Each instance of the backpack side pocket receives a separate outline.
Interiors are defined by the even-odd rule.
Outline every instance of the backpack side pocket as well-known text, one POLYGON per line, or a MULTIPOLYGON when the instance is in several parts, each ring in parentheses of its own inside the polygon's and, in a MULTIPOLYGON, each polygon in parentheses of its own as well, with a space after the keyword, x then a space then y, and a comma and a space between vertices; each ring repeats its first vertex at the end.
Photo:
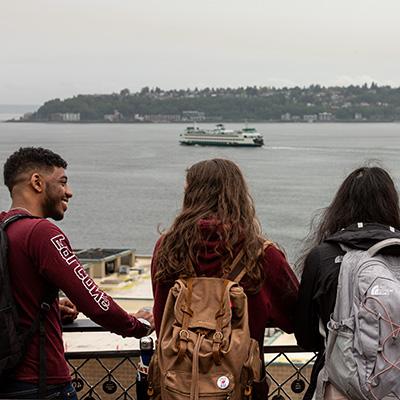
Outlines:
MULTIPOLYGON (((257 399, 260 397, 256 396, 256 392, 260 392, 266 384, 266 380, 261 378, 261 374, 262 362, 260 358, 259 346, 257 340, 251 339, 249 348, 248 357, 243 367, 240 380, 242 385, 243 399, 257 399)), ((267 397, 265 395, 264 399, 267 397)))
POLYGON ((161 373, 158 361, 157 351, 156 350, 152 356, 149 366, 148 381, 148 387, 147 394, 151 400, 161 400, 161 389, 160 385, 161 379, 161 373))

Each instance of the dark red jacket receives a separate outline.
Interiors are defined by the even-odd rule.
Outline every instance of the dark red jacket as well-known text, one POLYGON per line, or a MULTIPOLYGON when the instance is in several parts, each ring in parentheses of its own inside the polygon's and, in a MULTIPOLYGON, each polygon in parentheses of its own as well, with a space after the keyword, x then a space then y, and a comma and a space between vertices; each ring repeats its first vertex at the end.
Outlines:
MULTIPOLYGON (((112 299, 99 289, 94 282, 86 273, 73 252, 68 240, 64 234, 56 225, 45 219, 30 219, 24 218, 13 223, 6 229, 9 242, 9 251, 8 256, 10 277, 13 295, 18 307, 20 322, 23 329, 28 329, 38 315, 40 304, 44 300, 45 292, 53 288, 60 288, 78 308, 82 312, 94 321, 112 332, 125 336, 141 337, 147 331, 142 324, 119 307, 112 299)), ((64 350, 59 312, 58 299, 55 299, 48 313, 45 325, 46 329, 47 383, 56 384, 70 381, 70 373, 64 357, 64 350)), ((39 374, 39 337, 38 332, 32 339, 28 347, 27 354, 16 371, 16 379, 32 383, 37 383, 39 374)), ((21 213, 21 209, 0 213, 0 222, 12 215, 21 213)))
MULTIPOLYGON (((296 277, 282 252, 274 246, 269 246, 265 251, 263 262, 266 277, 263 285, 260 291, 256 294, 248 296, 249 325, 251 337, 259 341, 263 336, 265 327, 276 327, 280 328, 288 333, 292 333, 294 329, 294 323, 295 307, 297 296, 299 283, 296 277)), ((154 306, 153 310, 155 322, 156 332, 158 335, 160 327, 163 313, 169 290, 173 284, 161 284, 153 279, 157 270, 157 252, 162 239, 161 237, 155 246, 151 266, 154 300, 154 306)), ((207 252, 199 256, 200 264, 195 267, 199 275, 212 276, 220 276, 221 272, 221 263, 223 255, 218 255, 215 250, 219 243, 215 241, 209 241, 207 244, 207 252)), ((241 250, 237 248, 237 253, 241 250)))

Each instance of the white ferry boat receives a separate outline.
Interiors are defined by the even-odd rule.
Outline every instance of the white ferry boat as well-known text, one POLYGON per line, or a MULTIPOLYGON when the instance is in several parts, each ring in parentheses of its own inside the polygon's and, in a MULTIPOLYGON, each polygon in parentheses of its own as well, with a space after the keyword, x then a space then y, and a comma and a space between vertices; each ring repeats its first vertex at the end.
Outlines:
POLYGON ((255 128, 246 127, 237 131, 225 129, 224 124, 219 124, 213 129, 207 130, 192 126, 186 128, 184 132, 180 134, 179 143, 185 145, 206 145, 229 146, 244 146, 259 147, 264 144, 263 137, 255 128))

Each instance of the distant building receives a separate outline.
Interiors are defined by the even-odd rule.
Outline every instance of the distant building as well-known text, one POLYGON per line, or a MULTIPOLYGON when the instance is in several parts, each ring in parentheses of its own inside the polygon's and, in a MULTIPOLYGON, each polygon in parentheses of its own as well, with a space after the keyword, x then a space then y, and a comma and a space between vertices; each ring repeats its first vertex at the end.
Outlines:
POLYGON ((281 115, 281 121, 291 121, 291 114, 287 112, 287 113, 281 115))
POLYGON ((61 122, 62 120, 61 113, 52 113, 49 115, 49 119, 50 121, 61 122))
POLYGON ((144 121, 144 117, 143 116, 139 114, 135 114, 134 116, 134 120, 137 121, 142 122, 144 121))
POLYGON ((182 111, 182 116, 181 120, 184 121, 193 122, 197 122, 204 121, 206 118, 205 113, 200 111, 182 111))
POLYGON ((62 113, 62 115, 63 121, 70 122, 76 122, 80 121, 80 113, 62 113))
POLYGON ((154 122, 158 123, 169 122, 180 122, 181 120, 181 116, 177 114, 148 114, 143 116, 143 120, 147 122, 154 122))
POLYGON ((104 116, 104 120, 108 122, 118 122, 122 120, 123 120, 123 116, 118 110, 114 110, 114 113, 112 114, 105 114, 104 116))
POLYGON ((334 115, 332 113, 328 112, 323 112, 318 114, 318 120, 326 122, 331 121, 334 119, 334 115))
POLYGON ((311 114, 309 115, 303 115, 303 120, 307 122, 313 122, 317 121, 318 117, 318 115, 316 114, 311 114))
POLYGON ((80 113, 51 113, 49 119, 51 120, 49 121, 62 122, 79 122, 80 120, 80 113))
POLYGON ((355 113, 354 115, 354 119, 358 121, 364 120, 363 119, 362 113, 355 113))

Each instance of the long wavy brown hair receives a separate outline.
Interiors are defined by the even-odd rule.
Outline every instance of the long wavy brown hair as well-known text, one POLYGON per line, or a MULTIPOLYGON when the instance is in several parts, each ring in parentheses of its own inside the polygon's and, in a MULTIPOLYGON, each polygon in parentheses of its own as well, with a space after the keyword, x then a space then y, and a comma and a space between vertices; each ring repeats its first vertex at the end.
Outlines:
POLYGON ((250 289, 255 291, 259 289, 264 279, 264 272, 260 257, 263 250, 264 238, 261 231, 261 226, 255 214, 254 204, 241 170, 234 162, 224 159, 212 159, 196 163, 187 170, 185 191, 182 210, 162 239, 157 256, 157 269, 156 280, 163 282, 168 282, 181 277, 195 276, 194 266, 198 263, 198 257, 201 251, 205 249, 205 242, 208 238, 204 237, 199 221, 204 220, 215 221, 218 226, 217 233, 220 245, 214 250, 223 257, 221 273, 227 271, 240 248, 244 253, 239 263, 247 269, 246 280, 250 289))

